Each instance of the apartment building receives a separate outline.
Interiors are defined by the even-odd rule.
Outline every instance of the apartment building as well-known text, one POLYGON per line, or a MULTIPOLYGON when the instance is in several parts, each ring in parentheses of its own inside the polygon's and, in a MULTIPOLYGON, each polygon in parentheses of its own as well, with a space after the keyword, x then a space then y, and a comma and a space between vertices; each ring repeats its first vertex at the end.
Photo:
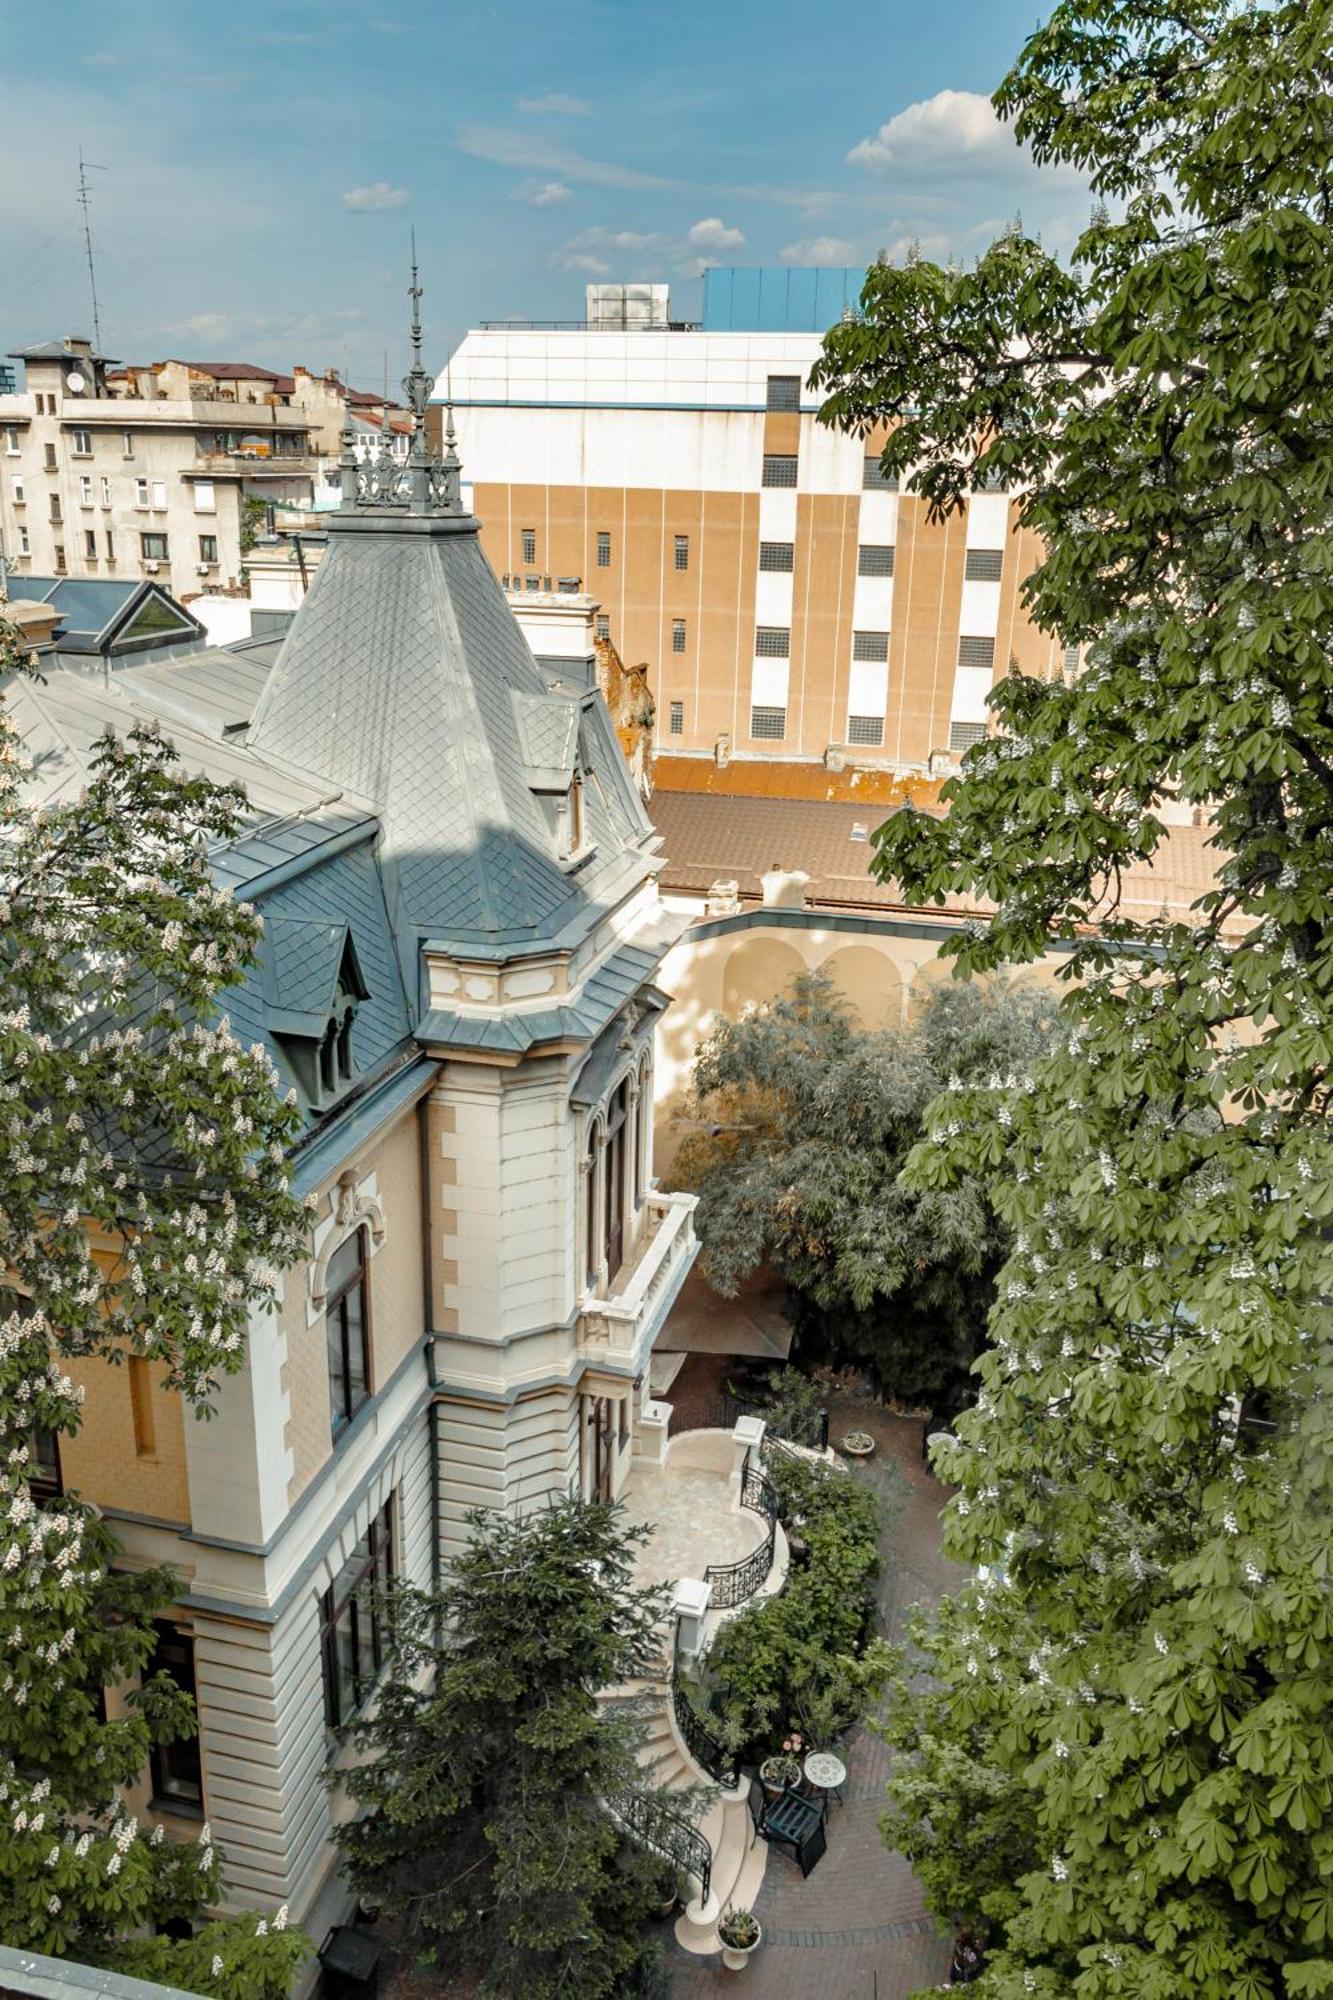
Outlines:
POLYGON ((449 363, 458 429, 488 556, 498 569, 537 591, 577 580, 600 599, 602 626, 627 661, 647 661, 659 707, 656 749, 659 782, 671 785, 671 757, 867 765, 906 774, 936 771, 986 731, 985 695, 1012 660, 1036 674, 1057 669, 1062 651, 1024 617, 1019 588, 1040 555, 1035 538, 1018 527, 1011 494, 980 491, 948 522, 931 523, 924 501, 898 491, 879 469, 884 434, 849 439, 820 426, 809 372, 821 349, 815 314, 848 294, 847 273, 774 273, 708 272, 703 325, 686 327, 662 313, 574 327, 485 325, 468 333, 449 363))

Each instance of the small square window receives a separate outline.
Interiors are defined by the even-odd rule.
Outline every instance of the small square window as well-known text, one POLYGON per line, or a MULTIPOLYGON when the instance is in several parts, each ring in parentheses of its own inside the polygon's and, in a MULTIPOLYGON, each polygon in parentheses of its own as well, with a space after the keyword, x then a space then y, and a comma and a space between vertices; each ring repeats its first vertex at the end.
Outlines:
POLYGON ((674 567, 677 572, 687 571, 689 567, 689 541, 687 535, 675 535, 674 540, 674 567))
POLYGON ((766 488, 795 488, 797 484, 798 459, 793 455, 767 455, 763 456, 762 475, 762 485, 766 488))
POLYGON ((536 534, 534 529, 523 529, 522 534, 522 559, 525 564, 533 564, 536 560, 536 534))
MULTIPOLYGON (((597 535, 596 554, 596 563, 598 567, 606 568, 611 566, 611 536, 609 531, 599 531, 597 535)), ((534 540, 534 556, 525 559, 535 561, 535 537, 534 540)))
POLYGON ((673 653, 682 654, 686 651, 686 627, 684 619, 673 619, 671 627, 671 649, 673 653))
POLYGON ((881 746, 883 741, 884 721, 882 716, 848 714, 847 739, 849 745, 870 746, 881 746))
POLYGON ((891 545, 860 545, 858 552, 858 575, 892 577, 894 573, 895 548, 891 545))
POLYGON ((751 737, 758 740, 781 740, 785 737, 786 707, 751 706, 751 737))
POLYGON ((899 488, 899 479, 897 473, 885 473, 878 455, 865 456, 863 470, 863 487, 868 490, 883 490, 897 492, 899 488))
POLYGON ((986 740, 986 724, 961 721, 951 722, 949 746, 951 753, 959 754, 986 740))
POLYGON ((763 572, 791 573, 794 568, 794 545, 790 543, 761 541, 759 549, 759 569, 763 572))
POLYGON ((879 663, 886 662, 888 657, 889 636, 888 632, 856 631, 853 635, 853 657, 855 661, 879 663))
POLYGON ((800 406, 801 376, 771 375, 767 377, 766 407, 770 411, 798 411, 800 406))
POLYGON ((779 658, 788 658, 790 654, 790 628, 778 628, 762 626, 756 628, 754 652, 756 657, 779 658))
POLYGON ((958 645, 957 666, 965 668, 982 668, 993 671, 994 657, 994 638, 975 636, 960 636, 958 645))
POLYGON ((684 719, 683 701, 674 700, 669 703, 669 733, 673 735, 683 735, 684 719))
POLYGON ((967 549, 965 557, 965 579, 970 581, 1000 582, 1002 574, 1003 549, 967 549))

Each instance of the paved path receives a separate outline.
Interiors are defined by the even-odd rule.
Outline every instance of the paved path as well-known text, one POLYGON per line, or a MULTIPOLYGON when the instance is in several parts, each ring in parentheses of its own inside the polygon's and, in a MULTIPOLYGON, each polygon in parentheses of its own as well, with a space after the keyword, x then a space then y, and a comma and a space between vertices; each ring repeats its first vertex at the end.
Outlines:
MULTIPOLYGON (((904 1857, 886 1851, 877 1829, 891 1752, 879 1738, 863 1727, 851 1740, 844 1807, 830 1803, 827 1853, 807 1880, 786 1854, 771 1850, 757 1907, 765 1940, 743 1979, 754 2000, 900 2000, 947 1977, 948 1951, 924 1909, 921 1892, 904 1857)), ((910 1607, 935 1600, 959 1581, 963 1573, 939 1551, 939 1515, 945 1495, 920 1462, 921 1423, 895 1417, 871 1401, 837 1395, 830 1405, 831 1439, 852 1428, 868 1430, 877 1438, 877 1455, 852 1473, 886 1492, 894 1514, 887 1533, 879 1600, 883 1628, 889 1637, 902 1637, 910 1607)), ((672 2000, 707 2000, 726 1991, 739 2000, 741 1989, 719 1959, 694 1960, 672 1944, 669 1958, 672 2000)))

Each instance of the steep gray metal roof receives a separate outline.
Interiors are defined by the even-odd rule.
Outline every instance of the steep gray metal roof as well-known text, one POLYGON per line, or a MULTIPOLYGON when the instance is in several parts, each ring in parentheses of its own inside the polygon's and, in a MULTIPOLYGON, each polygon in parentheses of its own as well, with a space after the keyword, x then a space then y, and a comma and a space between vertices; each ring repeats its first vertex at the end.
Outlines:
POLYGON ((593 922, 651 868, 652 833, 598 698, 577 705, 571 734, 570 700, 548 691, 468 517, 378 519, 333 516, 328 546, 255 712, 247 740, 254 752, 300 766, 376 802, 383 830, 382 852, 395 922, 407 950, 423 935, 482 950, 530 947, 593 922), (573 767, 575 742, 585 782, 584 821, 594 852, 572 868, 558 859, 554 819, 533 784, 549 786, 553 765, 573 767))

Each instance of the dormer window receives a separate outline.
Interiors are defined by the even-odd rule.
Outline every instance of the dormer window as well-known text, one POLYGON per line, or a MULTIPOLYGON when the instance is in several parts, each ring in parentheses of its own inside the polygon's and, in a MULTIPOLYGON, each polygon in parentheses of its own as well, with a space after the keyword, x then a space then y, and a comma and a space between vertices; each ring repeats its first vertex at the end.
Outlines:
POLYGON ((348 926, 279 918, 268 923, 265 979, 270 1028, 280 1044, 308 1110, 324 1112, 356 1081, 355 1019, 360 1006, 369 996, 348 926))

